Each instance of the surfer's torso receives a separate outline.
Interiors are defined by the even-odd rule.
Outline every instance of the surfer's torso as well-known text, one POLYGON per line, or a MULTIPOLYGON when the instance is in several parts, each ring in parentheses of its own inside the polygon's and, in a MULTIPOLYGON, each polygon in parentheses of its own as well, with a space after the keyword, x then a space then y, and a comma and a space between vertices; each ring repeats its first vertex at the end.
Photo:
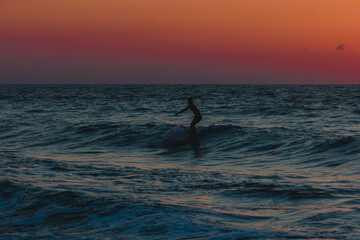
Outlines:
POLYGON ((202 116, 200 112, 197 107, 193 104, 189 104, 188 107, 195 115, 195 116, 199 117, 203 117, 202 116))

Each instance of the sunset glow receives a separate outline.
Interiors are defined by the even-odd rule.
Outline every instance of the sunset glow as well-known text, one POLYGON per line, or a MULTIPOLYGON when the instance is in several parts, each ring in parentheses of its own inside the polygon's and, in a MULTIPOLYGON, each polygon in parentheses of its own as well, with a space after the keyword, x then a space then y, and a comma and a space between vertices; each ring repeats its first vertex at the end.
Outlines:
MULTIPOLYGON (((59 1, 31 0, 25 1, 16 0, 0 2, 0 69, 3 73, 2 83, 23 82, 25 75, 30 83, 34 80, 29 75, 28 67, 37 79, 42 76, 50 82, 54 72, 70 72, 77 67, 87 73, 77 73, 84 78, 93 75, 94 71, 102 74, 111 72, 113 79, 101 79, 105 83, 181 83, 186 79, 185 83, 207 83, 207 69, 226 74, 229 83, 333 83, 356 84, 360 83, 360 47, 359 14, 360 4, 358 0, 339 1, 335 0, 251 0, 201 0, 197 1, 181 0, 166 1, 160 0, 65 0, 59 1), (157 81, 154 72, 166 72, 162 80, 157 81), (171 76, 188 71, 176 81, 172 82, 171 76), (193 80, 194 71, 205 79, 193 80), (40 74, 49 64, 53 66, 44 74, 40 74)), ((61 83, 61 78, 53 81, 61 83)), ((220 79, 211 80, 219 83, 220 79)))

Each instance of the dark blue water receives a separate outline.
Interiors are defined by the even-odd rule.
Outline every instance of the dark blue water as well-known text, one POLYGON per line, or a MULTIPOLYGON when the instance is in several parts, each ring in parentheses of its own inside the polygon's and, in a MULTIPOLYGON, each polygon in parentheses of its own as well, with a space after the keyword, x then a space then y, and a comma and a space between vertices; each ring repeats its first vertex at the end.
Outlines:
POLYGON ((38 86, 0 85, 0 239, 311 239, 360 239, 360 86, 269 86, 177 85, 169 86, 147 85, 38 86), (179 125, 188 127, 194 115, 188 111, 175 118, 174 114, 185 107, 189 96, 193 96, 195 104, 204 115, 197 132, 198 143, 191 142, 179 143, 165 140, 158 137, 177 130, 179 125))

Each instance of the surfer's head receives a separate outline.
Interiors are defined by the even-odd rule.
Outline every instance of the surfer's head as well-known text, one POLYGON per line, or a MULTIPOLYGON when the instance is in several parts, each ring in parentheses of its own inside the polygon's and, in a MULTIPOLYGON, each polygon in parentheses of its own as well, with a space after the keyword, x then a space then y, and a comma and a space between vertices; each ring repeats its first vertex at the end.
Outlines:
POLYGON ((192 103, 192 98, 190 97, 187 99, 189 104, 192 103))

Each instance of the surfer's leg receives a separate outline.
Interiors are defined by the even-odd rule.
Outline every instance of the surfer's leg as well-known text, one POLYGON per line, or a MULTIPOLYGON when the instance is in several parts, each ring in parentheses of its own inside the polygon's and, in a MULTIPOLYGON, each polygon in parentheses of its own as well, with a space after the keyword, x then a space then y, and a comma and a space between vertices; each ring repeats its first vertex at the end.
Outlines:
POLYGON ((191 123, 190 128, 190 139, 193 135, 196 136, 196 130, 195 126, 197 122, 197 120, 195 116, 191 123))
POLYGON ((190 138, 194 135, 196 138, 196 126, 200 121, 202 118, 202 116, 200 115, 195 115, 191 123, 190 128, 190 138))

